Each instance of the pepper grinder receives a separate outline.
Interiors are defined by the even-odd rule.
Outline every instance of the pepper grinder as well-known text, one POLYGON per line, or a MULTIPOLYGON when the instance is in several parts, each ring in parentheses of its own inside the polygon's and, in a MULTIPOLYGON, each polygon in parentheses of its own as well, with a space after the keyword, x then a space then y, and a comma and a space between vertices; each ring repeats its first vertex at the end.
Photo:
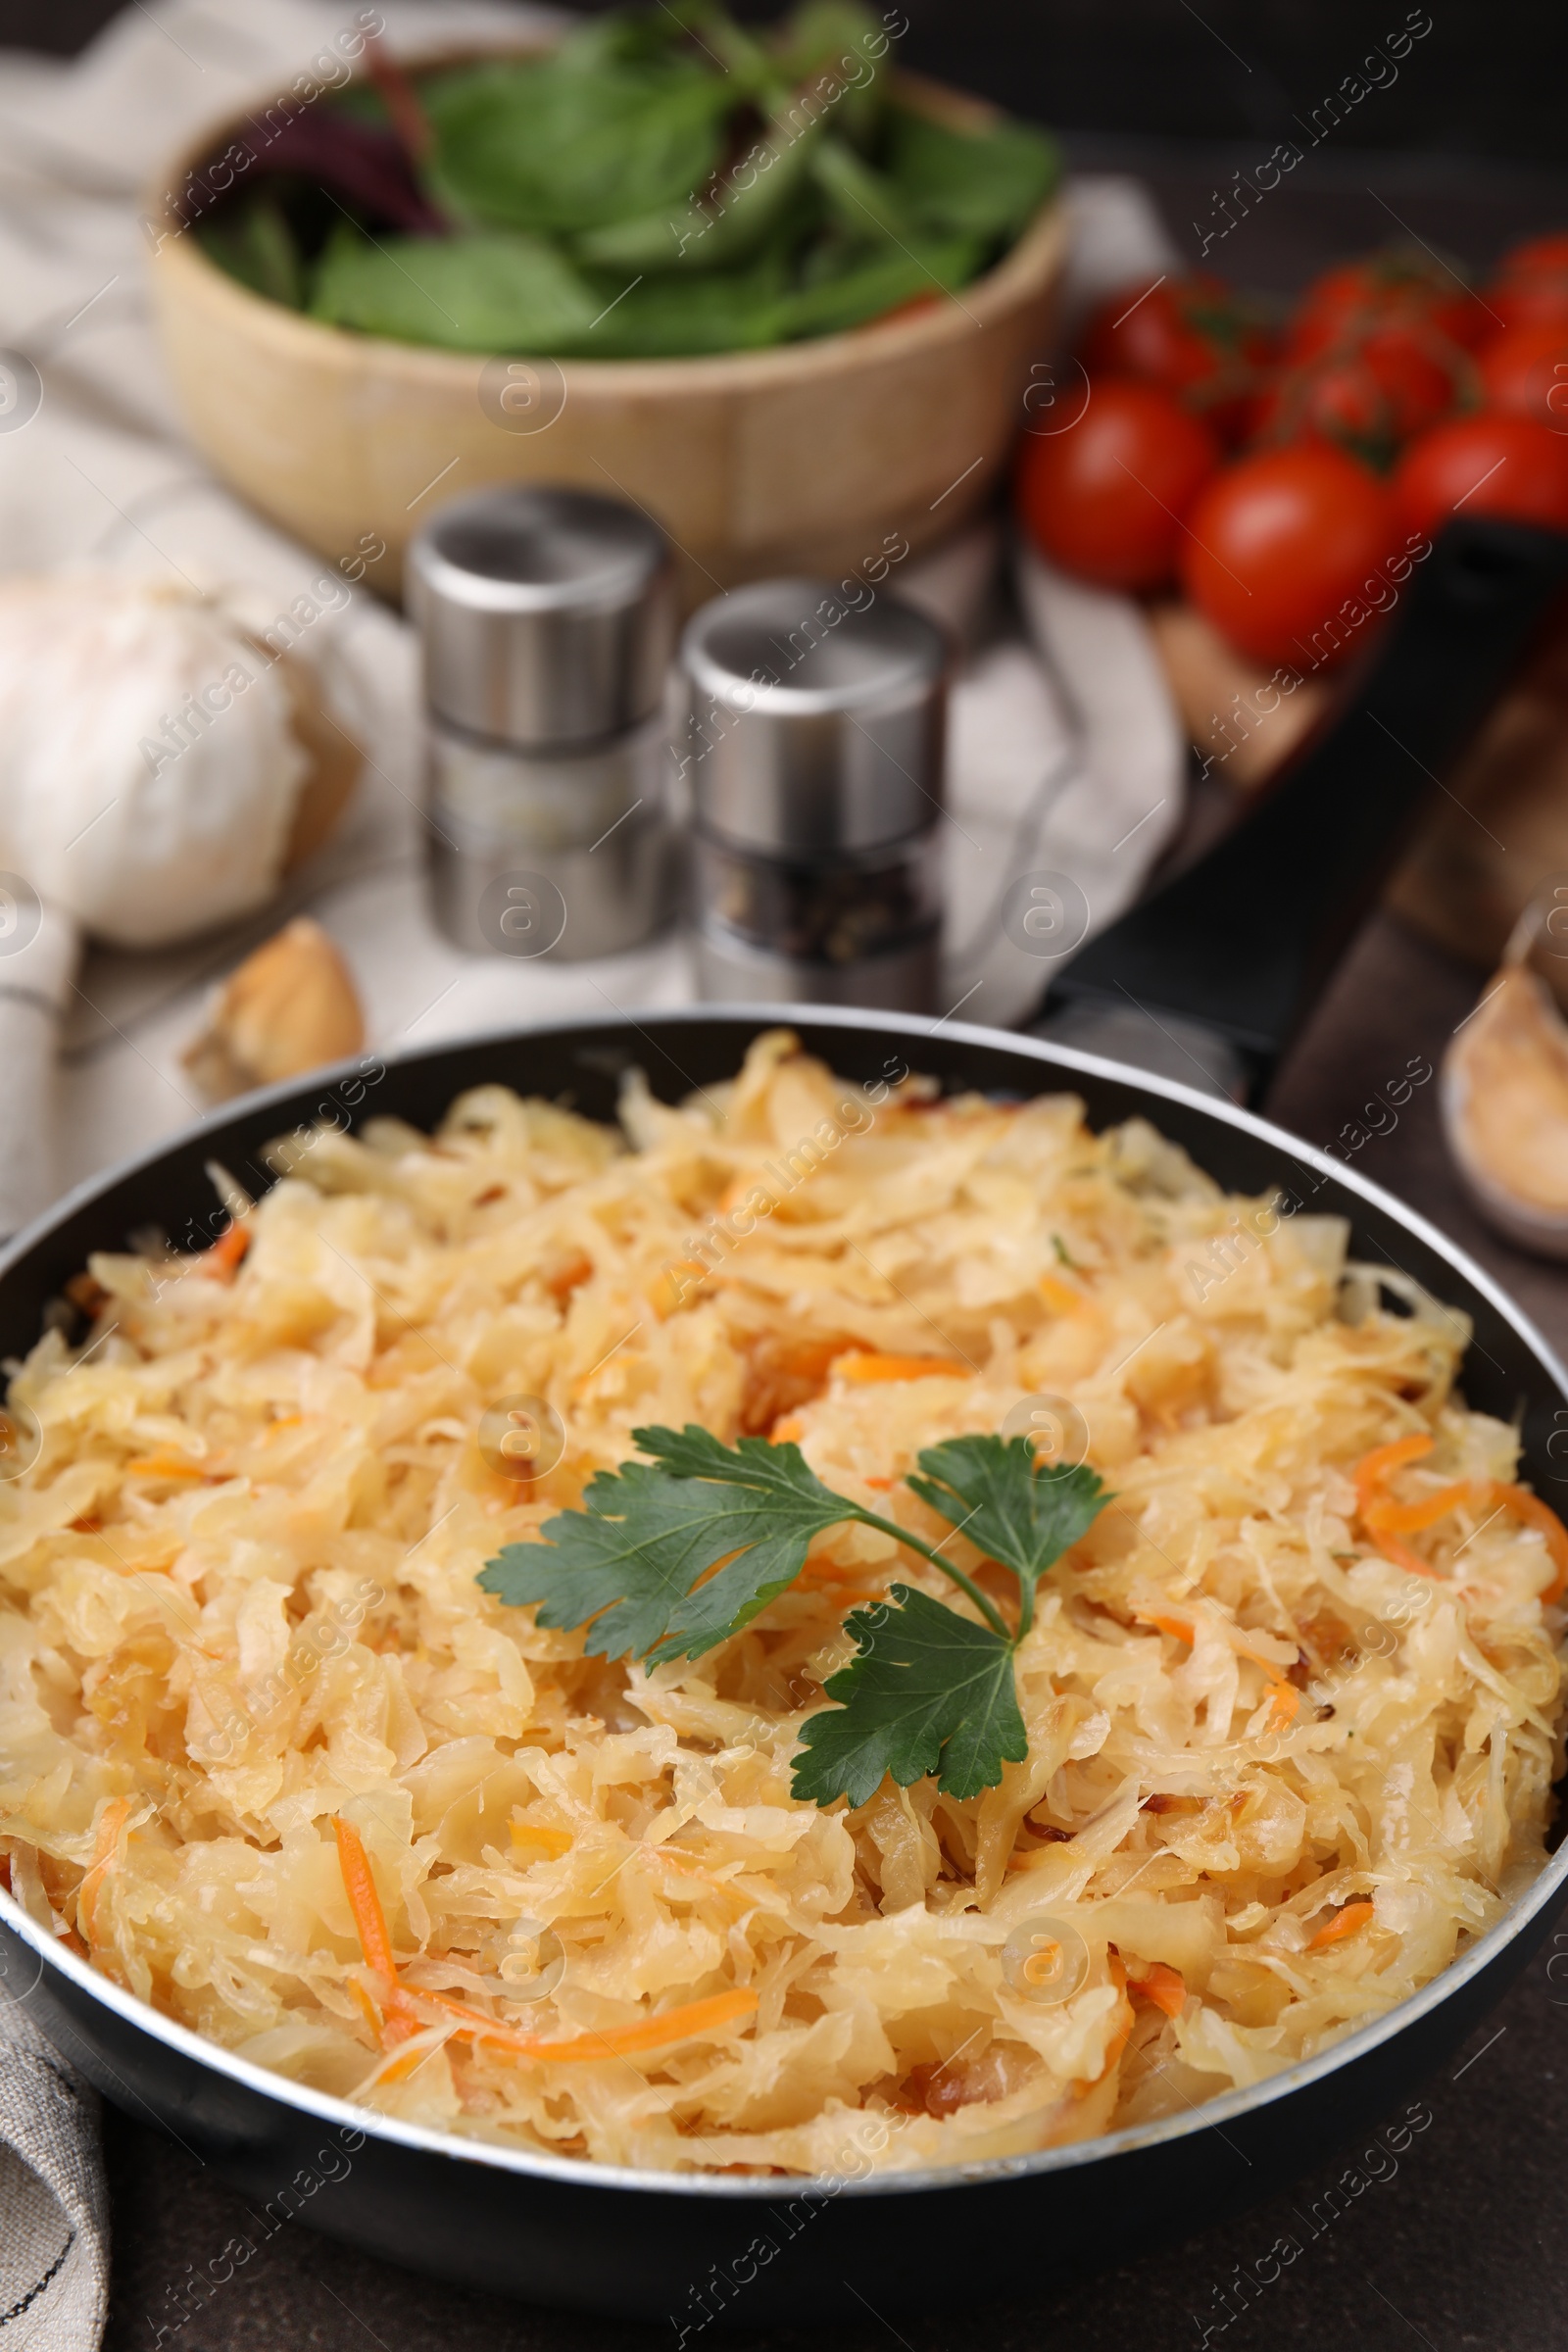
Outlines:
POLYGON ((426 713, 427 836, 433 914, 442 933, 466 951, 584 960, 637 947, 664 927, 673 912, 674 880, 668 799, 672 761, 670 674, 676 620, 673 564, 662 531, 637 510, 582 490, 517 486, 456 499, 433 515, 408 549, 408 605, 421 634, 426 713))
POLYGON ((695 829, 697 979, 704 999, 843 1004, 903 1010, 935 1009, 941 907, 939 849, 949 648, 941 629, 915 609, 872 590, 862 604, 847 604, 832 582, 784 578, 742 588, 708 604, 690 620, 681 645, 691 696, 687 760, 695 829))

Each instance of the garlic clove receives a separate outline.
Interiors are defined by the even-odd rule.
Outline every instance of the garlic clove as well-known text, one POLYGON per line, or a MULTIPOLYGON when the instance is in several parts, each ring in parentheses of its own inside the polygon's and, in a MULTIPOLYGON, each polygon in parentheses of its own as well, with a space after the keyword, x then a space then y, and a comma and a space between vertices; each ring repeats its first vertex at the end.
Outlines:
POLYGON ((352 978, 338 950, 318 923, 305 916, 291 921, 237 967, 213 1000, 207 1028, 186 1051, 182 1061, 211 1100, 222 1100, 256 1087, 289 1078, 361 1052, 366 1042, 364 1016, 352 978))
POLYGON ((1568 1027, 1544 981, 1522 961, 1507 962, 1456 1036, 1445 1062, 1442 1089, 1443 1117, 1451 1153, 1478 1208, 1504 1236, 1541 1254, 1568 1258, 1568 1027))
POLYGON ((1154 647, 1190 741, 1203 759, 1203 773, 1245 793, 1267 782, 1331 706, 1335 689, 1319 680, 1300 679, 1283 692, 1278 680, 1287 673, 1261 669, 1237 653, 1205 618, 1187 603, 1173 600, 1148 608, 1147 616, 1154 647))

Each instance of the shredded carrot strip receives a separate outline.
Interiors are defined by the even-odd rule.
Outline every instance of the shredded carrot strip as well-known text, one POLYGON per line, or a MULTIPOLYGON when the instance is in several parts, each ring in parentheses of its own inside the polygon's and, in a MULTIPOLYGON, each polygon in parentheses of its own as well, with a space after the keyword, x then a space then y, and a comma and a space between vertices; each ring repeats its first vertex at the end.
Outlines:
POLYGON ((550 1858, 558 1858, 570 1850, 573 1840, 570 1833, 552 1828, 513 1821, 510 1829, 511 1840, 514 1847, 532 1843, 539 1844, 550 1858))
POLYGON ((1354 1471, 1360 1517, 1384 1556, 1409 1572, 1433 1578, 1438 1572, 1399 1538, 1429 1528, 1463 1503, 1480 1504, 1490 1501, 1494 1510, 1505 1509, 1542 1534, 1556 1572, 1542 1598, 1544 1603, 1556 1602, 1568 1588, 1568 1530, 1555 1512, 1526 1488, 1507 1482, 1453 1482, 1415 1502, 1400 1503, 1383 1491, 1390 1472, 1431 1451, 1433 1439, 1418 1434, 1375 1449, 1363 1458, 1354 1471))
POLYGON ((1037 1288, 1046 1301, 1057 1314, 1066 1315, 1076 1313, 1089 1302, 1082 1294, 1054 1274, 1048 1272, 1039 1277, 1037 1288))
POLYGON ((804 1434, 804 1425, 798 1416, 787 1413, 775 1421, 769 1431, 769 1442, 775 1444, 798 1443, 804 1434))
POLYGON ((407 2079, 433 2054, 430 2048, 407 2050, 380 2069, 376 2081, 382 2084, 392 2084, 407 2079))
POLYGON ((651 2049, 710 2033, 757 2010, 759 1994, 739 1988, 698 2000, 625 2026, 558 2040, 527 2035, 440 1991, 412 1992, 400 1984, 388 1930, 364 1843, 354 1826, 339 1815, 333 1823, 343 1880, 365 1960, 384 1985, 388 2020, 382 2031, 383 2041, 400 2039, 422 2029, 421 2002, 456 2020, 455 2038, 491 2043, 515 2055, 555 2061, 587 2061, 651 2049))
POLYGON ((1397 1536, 1373 1529, 1373 1535, 1377 1549, 1386 1559, 1410 1573, 1436 1580, 1438 1572, 1433 1564, 1423 1559, 1397 1536))
POLYGON ((1430 1452, 1435 1442, 1430 1433, 1415 1433, 1372 1449, 1353 1470, 1358 1511, 1383 1556, 1409 1572, 1433 1579, 1438 1572, 1401 1541, 1394 1529, 1378 1525, 1380 1508, 1398 1509, 1397 1505, 1383 1497, 1384 1484, 1393 1471, 1430 1452))
POLYGON ((124 1464, 124 1474, 164 1480, 187 1479, 199 1481, 207 1475, 203 1466, 166 1452, 155 1452, 147 1456, 137 1458, 124 1464))
POLYGON ((382 2020, 379 2012, 366 1987, 358 1979, 350 1977, 347 1981, 347 1989, 359 2008, 372 2034, 379 2040, 382 2031, 382 2020))
POLYGON ((1139 1621, 1149 1624, 1165 1634, 1190 1645, 1195 1642, 1197 1630, 1194 1621, 1161 1611, 1140 1610, 1135 1613, 1139 1621))
POLYGON ((97 1906, 104 1880, 113 1864, 121 1833, 131 1811, 131 1804, 122 1798, 107 1803, 99 1822, 93 1860, 83 1878, 77 1896, 77 1919, 90 1950, 95 1954, 98 1948, 97 1906))
POLYGON ((365 1960, 381 1982, 384 2019, 376 2017, 364 1986, 358 1992, 362 2007, 367 2007, 384 2047, 390 2047, 419 2030, 419 2021, 412 2014, 407 1997, 398 1983, 391 1940, 366 1848, 355 1827, 340 1816, 333 1823, 343 1880, 365 1960))
POLYGON ((1352 1474, 1356 1490, 1358 1506, 1362 1512, 1382 1488, 1392 1471, 1430 1452, 1435 1443, 1431 1433, 1413 1434, 1372 1449, 1356 1464, 1352 1474))
POLYGON ((662 1271, 650 1287, 649 1298, 660 1321, 668 1319, 700 1286, 710 1278, 711 1270, 696 1261, 678 1261, 662 1271))
POLYGON ((250 1245, 251 1235, 247 1225, 234 1220, 212 1247, 192 1261, 195 1268, 223 1280, 232 1280, 250 1245))
MULTIPOLYGON (((1170 1612, 1141 1609, 1135 1612, 1138 1621, 1149 1624, 1168 1635, 1191 1645, 1196 1642, 1197 1628, 1195 1621, 1170 1612)), ((1278 1664, 1249 1642, 1239 1629, 1225 1629, 1232 1647, 1240 1654, 1262 1666, 1271 1679, 1277 1681, 1281 1679, 1278 1664)))
POLYGON ((1270 1728, 1277 1731, 1295 1719, 1300 1704, 1300 1693, 1291 1685, 1282 1679, 1274 1679, 1269 1686, 1272 1705, 1270 1728))
POLYGON ((569 1294, 593 1273, 592 1260, 585 1254, 579 1252, 543 1278, 543 1286, 560 1303, 564 1303, 569 1294))
POLYGON ((1553 1582, 1542 1595, 1543 1603, 1550 1603, 1560 1599, 1568 1583, 1568 1531, 1559 1517, 1539 1497, 1519 1486, 1503 1482, 1493 1482, 1492 1496, 1495 1503, 1508 1509, 1543 1535, 1556 1571, 1553 1582))
POLYGON ((872 1352, 852 1352, 836 1358, 830 1368, 831 1372, 857 1384, 891 1383, 937 1377, 967 1379, 973 1376, 970 1367, 953 1360, 931 1356, 909 1356, 872 1352))
POLYGON ((1362 1513, 1364 1523, 1376 1536, 1387 1533, 1401 1534, 1424 1531, 1460 1506, 1486 1494, 1486 1487, 1477 1488, 1469 1481, 1458 1481, 1413 1502, 1401 1503, 1392 1498, 1378 1497, 1368 1503, 1362 1513))
POLYGON ((1373 1918, 1375 1906, 1371 1900, 1351 1901, 1310 1938, 1306 1948, 1310 1950, 1322 1948, 1354 1935, 1373 1918))
POLYGON ((873 1491, 884 1492, 890 1491, 900 1482, 892 1477, 867 1475, 862 1482, 873 1491))
POLYGON ((801 1583, 809 1590, 848 1589, 858 1584, 862 1576, 869 1572, 866 1568, 847 1568, 825 1556, 808 1559, 801 1575, 801 1583))
POLYGON ((385 1917, 363 1839, 354 1825, 338 1815, 333 1824, 343 1881, 364 1957, 370 1970, 385 1980, 392 1990, 397 1990, 396 1963, 385 1917))
MULTIPOLYGON (((1236 1633, 1229 1638, 1237 1653, 1261 1666, 1268 1678, 1272 1706, 1271 1729, 1281 1729, 1296 1716, 1300 1702, 1299 1693, 1282 1676, 1276 1663, 1236 1633)), ((1192 1620, 1162 1611, 1139 1610, 1135 1613, 1139 1622, 1150 1624, 1165 1634, 1190 1645, 1196 1641, 1197 1627, 1192 1620)))
POLYGON ((1135 1984, 1134 1989, 1171 2018, 1179 2017, 1185 2004, 1187 1990, 1184 1978, 1177 1969, 1157 1962, 1151 1965, 1147 1975, 1135 1984))
POLYGON ((514 2054, 555 2062, 584 2062, 644 2051, 712 2033, 757 2010, 759 1994, 737 1988, 697 2000, 625 2026, 556 2040, 525 2034, 442 1993, 422 1993, 416 1997, 459 2019, 458 2037, 492 2043, 514 2054))

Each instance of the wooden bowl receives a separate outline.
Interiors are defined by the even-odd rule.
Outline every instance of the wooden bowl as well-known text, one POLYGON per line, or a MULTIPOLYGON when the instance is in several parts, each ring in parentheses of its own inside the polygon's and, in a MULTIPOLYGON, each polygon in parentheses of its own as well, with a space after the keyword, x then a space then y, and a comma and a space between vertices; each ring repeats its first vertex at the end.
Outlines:
MULTIPOLYGON (((987 499, 1023 418, 1022 394, 1047 338, 1067 237, 1062 206, 1048 203, 1002 262, 956 296, 850 331, 770 349, 689 359, 538 362, 544 399, 520 422, 560 410, 541 429, 521 430, 498 404, 508 362, 370 337, 315 321, 256 294, 221 270, 180 224, 169 192, 245 127, 242 120, 205 135, 159 178, 146 214, 159 228, 151 281, 164 357, 193 439, 215 469, 268 517, 329 561, 351 564, 387 595, 400 593, 404 546, 428 514, 449 497, 495 482, 564 482, 632 499, 660 518, 679 552, 689 605, 747 578, 793 571, 835 574, 882 558, 901 536, 913 553, 956 528, 987 499)), ((961 129, 996 119, 984 103, 907 74, 896 82, 904 100, 961 129)))

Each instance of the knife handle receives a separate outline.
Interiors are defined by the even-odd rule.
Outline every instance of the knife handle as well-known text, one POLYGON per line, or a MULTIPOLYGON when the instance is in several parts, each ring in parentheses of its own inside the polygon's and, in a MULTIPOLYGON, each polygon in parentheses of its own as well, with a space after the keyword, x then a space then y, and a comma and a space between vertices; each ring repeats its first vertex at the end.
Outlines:
POLYGON ((1053 984, 1042 1010, 1088 998, 1196 1021, 1222 1035, 1239 1052, 1255 1097, 1320 993, 1430 799, 1441 788, 1519 665, 1551 606, 1568 586, 1568 535, 1490 516, 1454 516, 1419 564, 1348 707, 1286 764, 1260 804, 1202 858, 1089 942, 1053 984))

